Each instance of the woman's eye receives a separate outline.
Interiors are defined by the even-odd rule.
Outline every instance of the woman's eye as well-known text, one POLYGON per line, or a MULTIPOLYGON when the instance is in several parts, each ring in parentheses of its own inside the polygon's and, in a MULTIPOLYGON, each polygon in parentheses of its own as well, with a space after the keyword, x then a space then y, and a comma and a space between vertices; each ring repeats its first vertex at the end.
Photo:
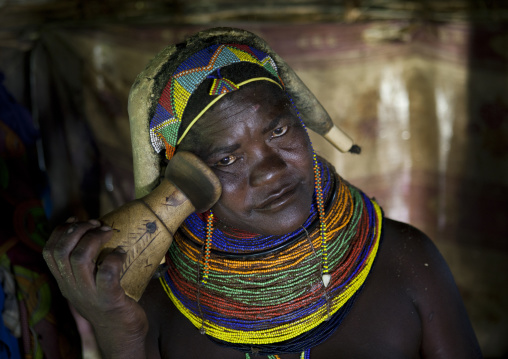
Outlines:
POLYGON ((278 128, 272 131, 272 137, 278 137, 282 136, 287 132, 288 128, 288 126, 287 125, 278 128))
POLYGON ((219 166, 226 166, 230 165, 236 161, 237 157, 233 155, 229 155, 219 160, 216 164, 219 166))

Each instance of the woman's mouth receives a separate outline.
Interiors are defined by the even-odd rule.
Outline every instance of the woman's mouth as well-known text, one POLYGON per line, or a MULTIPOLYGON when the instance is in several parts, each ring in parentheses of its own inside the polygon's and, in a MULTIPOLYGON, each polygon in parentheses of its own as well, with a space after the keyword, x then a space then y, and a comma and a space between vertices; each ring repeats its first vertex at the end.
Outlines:
POLYGON ((268 211, 272 210, 279 209, 289 203, 292 199, 297 190, 297 186, 293 185, 292 186, 284 187, 280 190, 268 196, 257 208, 257 210, 262 211, 268 211))

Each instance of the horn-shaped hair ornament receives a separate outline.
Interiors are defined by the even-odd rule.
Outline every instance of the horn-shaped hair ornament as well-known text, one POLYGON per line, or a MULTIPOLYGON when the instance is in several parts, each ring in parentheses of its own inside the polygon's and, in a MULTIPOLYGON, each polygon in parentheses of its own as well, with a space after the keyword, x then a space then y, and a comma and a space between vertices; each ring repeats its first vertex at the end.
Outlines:
POLYGON ((275 63, 280 78, 299 112, 306 126, 323 137, 341 152, 360 153, 360 148, 354 144, 351 138, 335 125, 326 111, 316 98, 291 68, 286 64, 284 60, 273 51, 264 40, 252 33, 244 30, 229 28, 215 28, 200 32, 189 38, 182 44, 168 46, 157 55, 138 76, 130 91, 128 107, 133 151, 134 177, 137 199, 151 192, 158 184, 162 167, 161 157, 154 149, 151 143, 149 123, 154 115, 157 104, 168 81, 179 65, 190 56, 208 45, 221 44, 241 44, 250 46, 263 52, 270 56, 275 63))

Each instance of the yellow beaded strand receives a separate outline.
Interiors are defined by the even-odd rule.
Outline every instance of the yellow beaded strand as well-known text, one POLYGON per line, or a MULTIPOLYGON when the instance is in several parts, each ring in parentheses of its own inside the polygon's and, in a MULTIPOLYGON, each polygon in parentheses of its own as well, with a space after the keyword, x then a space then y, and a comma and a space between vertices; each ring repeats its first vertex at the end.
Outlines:
POLYGON ((208 215, 207 222, 207 234, 205 244, 205 252, 204 265, 202 283, 206 285, 209 274, 209 271, 210 265, 209 265, 211 245, 212 240, 213 228, 213 216, 214 218, 212 211, 210 210, 208 215))

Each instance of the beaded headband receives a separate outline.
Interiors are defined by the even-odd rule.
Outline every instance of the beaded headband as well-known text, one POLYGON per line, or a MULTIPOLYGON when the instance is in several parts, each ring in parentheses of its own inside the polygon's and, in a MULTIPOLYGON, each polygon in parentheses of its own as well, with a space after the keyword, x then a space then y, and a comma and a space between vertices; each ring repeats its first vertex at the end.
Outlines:
POLYGON ((269 81, 283 88, 283 83, 278 73, 277 66, 271 57, 265 53, 250 46, 239 44, 217 44, 205 48, 193 54, 180 64, 170 78, 163 90, 155 109, 155 112, 150 122, 150 137, 153 148, 158 153, 165 148, 166 158, 171 159, 177 146, 183 139, 190 129, 208 109, 225 95, 238 89, 242 86, 255 81, 269 81), (208 76, 217 72, 219 77, 214 79, 208 92, 212 99, 190 123, 185 129, 181 129, 183 116, 192 95, 208 76), (220 69, 237 63, 249 63, 260 66, 268 75, 249 78, 239 83, 235 83, 229 79, 220 77, 220 69))
MULTIPOLYGON (((198 121, 205 112, 209 109, 225 95, 230 92, 234 91, 247 84, 257 81, 268 81, 274 83, 282 89, 284 88, 281 85, 275 81, 269 78, 265 77, 258 77, 249 79, 235 85, 232 81, 225 79, 215 79, 210 90, 210 96, 216 96, 210 103, 203 108, 200 112, 190 123, 185 129, 182 134, 178 138, 177 145, 179 145, 186 135, 190 130, 194 124, 198 121)), ((167 151, 166 154, 167 157, 167 151)))

